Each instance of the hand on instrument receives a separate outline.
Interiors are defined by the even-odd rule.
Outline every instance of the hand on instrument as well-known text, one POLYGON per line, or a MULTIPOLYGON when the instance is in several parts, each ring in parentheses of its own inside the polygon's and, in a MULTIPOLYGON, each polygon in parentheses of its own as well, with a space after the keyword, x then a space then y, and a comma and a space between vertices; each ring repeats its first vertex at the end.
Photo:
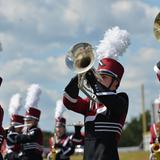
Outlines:
POLYGON ((92 69, 90 69, 90 70, 86 72, 85 76, 87 80, 91 86, 97 83, 97 80, 94 74, 92 69))
POLYGON ((15 132, 13 131, 15 131, 15 127, 12 125, 11 125, 8 130, 9 131, 15 132))
POLYGON ((107 88, 98 81, 92 70, 89 70, 86 74, 86 78, 93 90, 95 94, 102 92, 106 91, 105 92, 108 90, 107 89, 107 88))
POLYGON ((65 90, 65 92, 71 96, 73 98, 77 98, 79 93, 78 82, 78 75, 77 75, 75 76, 74 76, 66 87, 65 90))

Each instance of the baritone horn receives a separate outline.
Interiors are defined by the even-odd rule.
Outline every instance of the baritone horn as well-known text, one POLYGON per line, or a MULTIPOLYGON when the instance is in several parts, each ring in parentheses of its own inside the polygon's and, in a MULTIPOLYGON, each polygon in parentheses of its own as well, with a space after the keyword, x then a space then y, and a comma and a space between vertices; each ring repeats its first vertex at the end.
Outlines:
POLYGON ((76 73, 78 74, 78 86, 81 91, 88 96, 91 100, 96 101, 98 101, 91 88, 87 82, 85 76, 86 72, 91 69, 92 69, 93 73, 98 77, 98 75, 93 67, 95 61, 96 55, 93 48, 91 44, 87 43, 78 43, 71 47, 71 48, 68 52, 65 60, 67 67, 76 73))
POLYGON ((160 39, 160 11, 155 18, 154 23, 154 27, 153 31, 156 39, 159 41, 160 39))

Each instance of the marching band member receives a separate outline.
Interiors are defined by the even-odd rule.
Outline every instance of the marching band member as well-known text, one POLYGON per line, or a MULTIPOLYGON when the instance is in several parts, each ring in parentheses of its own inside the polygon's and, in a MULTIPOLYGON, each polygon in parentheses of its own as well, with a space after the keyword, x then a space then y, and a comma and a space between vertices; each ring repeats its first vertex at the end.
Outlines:
POLYGON ((3 109, 0 105, 0 159, 3 160, 2 152, 3 153, 2 149, 3 145, 2 147, 4 139, 5 134, 4 136, 4 130, 2 125, 4 113, 3 109))
POLYGON ((6 147, 6 153, 4 159, 7 160, 19 160, 19 154, 21 151, 21 145, 16 143, 15 142, 14 140, 17 135, 22 133, 22 128, 24 127, 18 127, 18 125, 23 125, 24 123, 24 117, 20 115, 12 115, 11 123, 11 127, 9 128, 8 133, 6 139, 7 146, 6 147), (16 127, 17 125, 17 129, 16 127))
POLYGON ((62 100, 58 100, 56 105, 55 118, 55 135, 50 138, 49 143, 51 151, 50 152, 47 157, 48 159, 49 160, 69 160, 71 155, 74 153, 75 146, 70 138, 71 137, 66 134, 66 120, 62 115, 64 108, 62 100))
MULTIPOLYGON (((3 122, 4 112, 3 108, 2 108, 0 104, 0 159, 3 160, 3 155, 2 157, 3 149, 2 151, 3 146, 1 145, 3 145, 4 137, 5 135, 3 134, 5 134, 4 129, 2 125, 3 122)), ((0 87, 1 85, 3 80, 0 76, 0 87)))
POLYGON ((153 160, 155 160, 157 156, 159 157, 158 160, 160 158, 160 145, 159 147, 160 143, 160 107, 159 109, 160 103, 160 97, 159 97, 157 98, 156 98, 154 102, 155 108, 157 110, 157 114, 155 115, 158 115, 154 117, 156 117, 154 121, 155 121, 155 122, 151 124, 150 129, 150 135, 151 133, 150 142, 150 158, 148 159, 153 160), (157 152, 158 150, 159 152, 157 152))
POLYGON ((15 142, 22 145, 22 154, 21 152, 20 159, 23 160, 43 160, 42 154, 43 150, 43 135, 41 130, 38 126, 38 123, 40 119, 41 111, 38 109, 37 109, 39 97, 41 93, 41 90, 38 84, 32 84, 29 88, 27 94, 25 108, 26 106, 26 112, 24 120, 26 126, 23 129, 23 133, 16 136, 15 138, 15 142))
POLYGON ((14 143, 14 139, 17 135, 22 133, 22 128, 24 127, 16 127, 24 124, 24 117, 18 114, 18 112, 22 106, 22 100, 21 95, 17 93, 18 94, 13 95, 11 98, 8 111, 9 111, 10 121, 10 126, 8 130, 7 132, 6 130, 6 144, 7 142, 6 149, 6 153, 4 159, 7 160, 19 160, 19 154, 21 150, 21 148, 20 144, 18 144, 14 143))
POLYGON ((158 62, 157 63, 154 67, 154 71, 155 71, 158 79, 160 82, 160 61, 158 62))
MULTIPOLYGON (((124 67, 116 60, 117 56, 122 54, 129 45, 129 36, 128 32, 124 30, 120 30, 119 27, 114 27, 106 32, 104 38, 101 42, 97 49, 97 53, 99 57, 99 65, 97 71, 101 76, 101 79, 96 77, 92 70, 87 71, 85 76, 87 81, 93 90, 95 95, 98 100, 96 102, 88 98, 84 99, 79 96, 78 79, 79 75, 72 78, 68 85, 65 87, 63 101, 64 105, 69 109, 80 114, 84 115, 85 136, 84 149, 84 160, 119 160, 118 149, 118 143, 126 117, 128 110, 128 98, 127 94, 123 92, 117 93, 116 90, 118 89, 124 71, 124 67)), ((78 50, 82 51, 85 50, 85 45, 81 44, 81 43, 76 45, 72 48, 71 52, 76 51, 78 45, 80 45, 78 50)))

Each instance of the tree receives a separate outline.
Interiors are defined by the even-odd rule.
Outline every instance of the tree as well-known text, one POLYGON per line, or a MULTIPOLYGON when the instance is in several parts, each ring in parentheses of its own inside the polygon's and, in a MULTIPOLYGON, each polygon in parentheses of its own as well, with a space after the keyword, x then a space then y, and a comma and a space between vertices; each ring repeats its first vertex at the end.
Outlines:
MULTIPOLYGON (((119 145, 120 147, 133 146, 141 145, 139 144, 141 143, 143 139, 142 126, 142 114, 137 118, 133 118, 130 123, 126 124, 126 125, 122 133, 122 134, 119 145)), ((147 110, 145 113, 146 115, 147 131, 149 131, 150 122, 151 120, 150 111, 147 110)))

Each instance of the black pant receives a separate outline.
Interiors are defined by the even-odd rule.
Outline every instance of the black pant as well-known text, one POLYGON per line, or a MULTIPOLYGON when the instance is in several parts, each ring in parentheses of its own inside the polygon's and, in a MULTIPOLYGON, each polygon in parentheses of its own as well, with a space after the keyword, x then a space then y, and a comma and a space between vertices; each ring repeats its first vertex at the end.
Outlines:
POLYGON ((17 153, 13 152, 9 153, 7 153, 4 158, 4 160, 20 160, 17 153))
POLYGON ((20 156, 20 160, 43 160, 42 156, 37 154, 28 154, 30 155, 26 154, 22 154, 24 155, 20 156))

